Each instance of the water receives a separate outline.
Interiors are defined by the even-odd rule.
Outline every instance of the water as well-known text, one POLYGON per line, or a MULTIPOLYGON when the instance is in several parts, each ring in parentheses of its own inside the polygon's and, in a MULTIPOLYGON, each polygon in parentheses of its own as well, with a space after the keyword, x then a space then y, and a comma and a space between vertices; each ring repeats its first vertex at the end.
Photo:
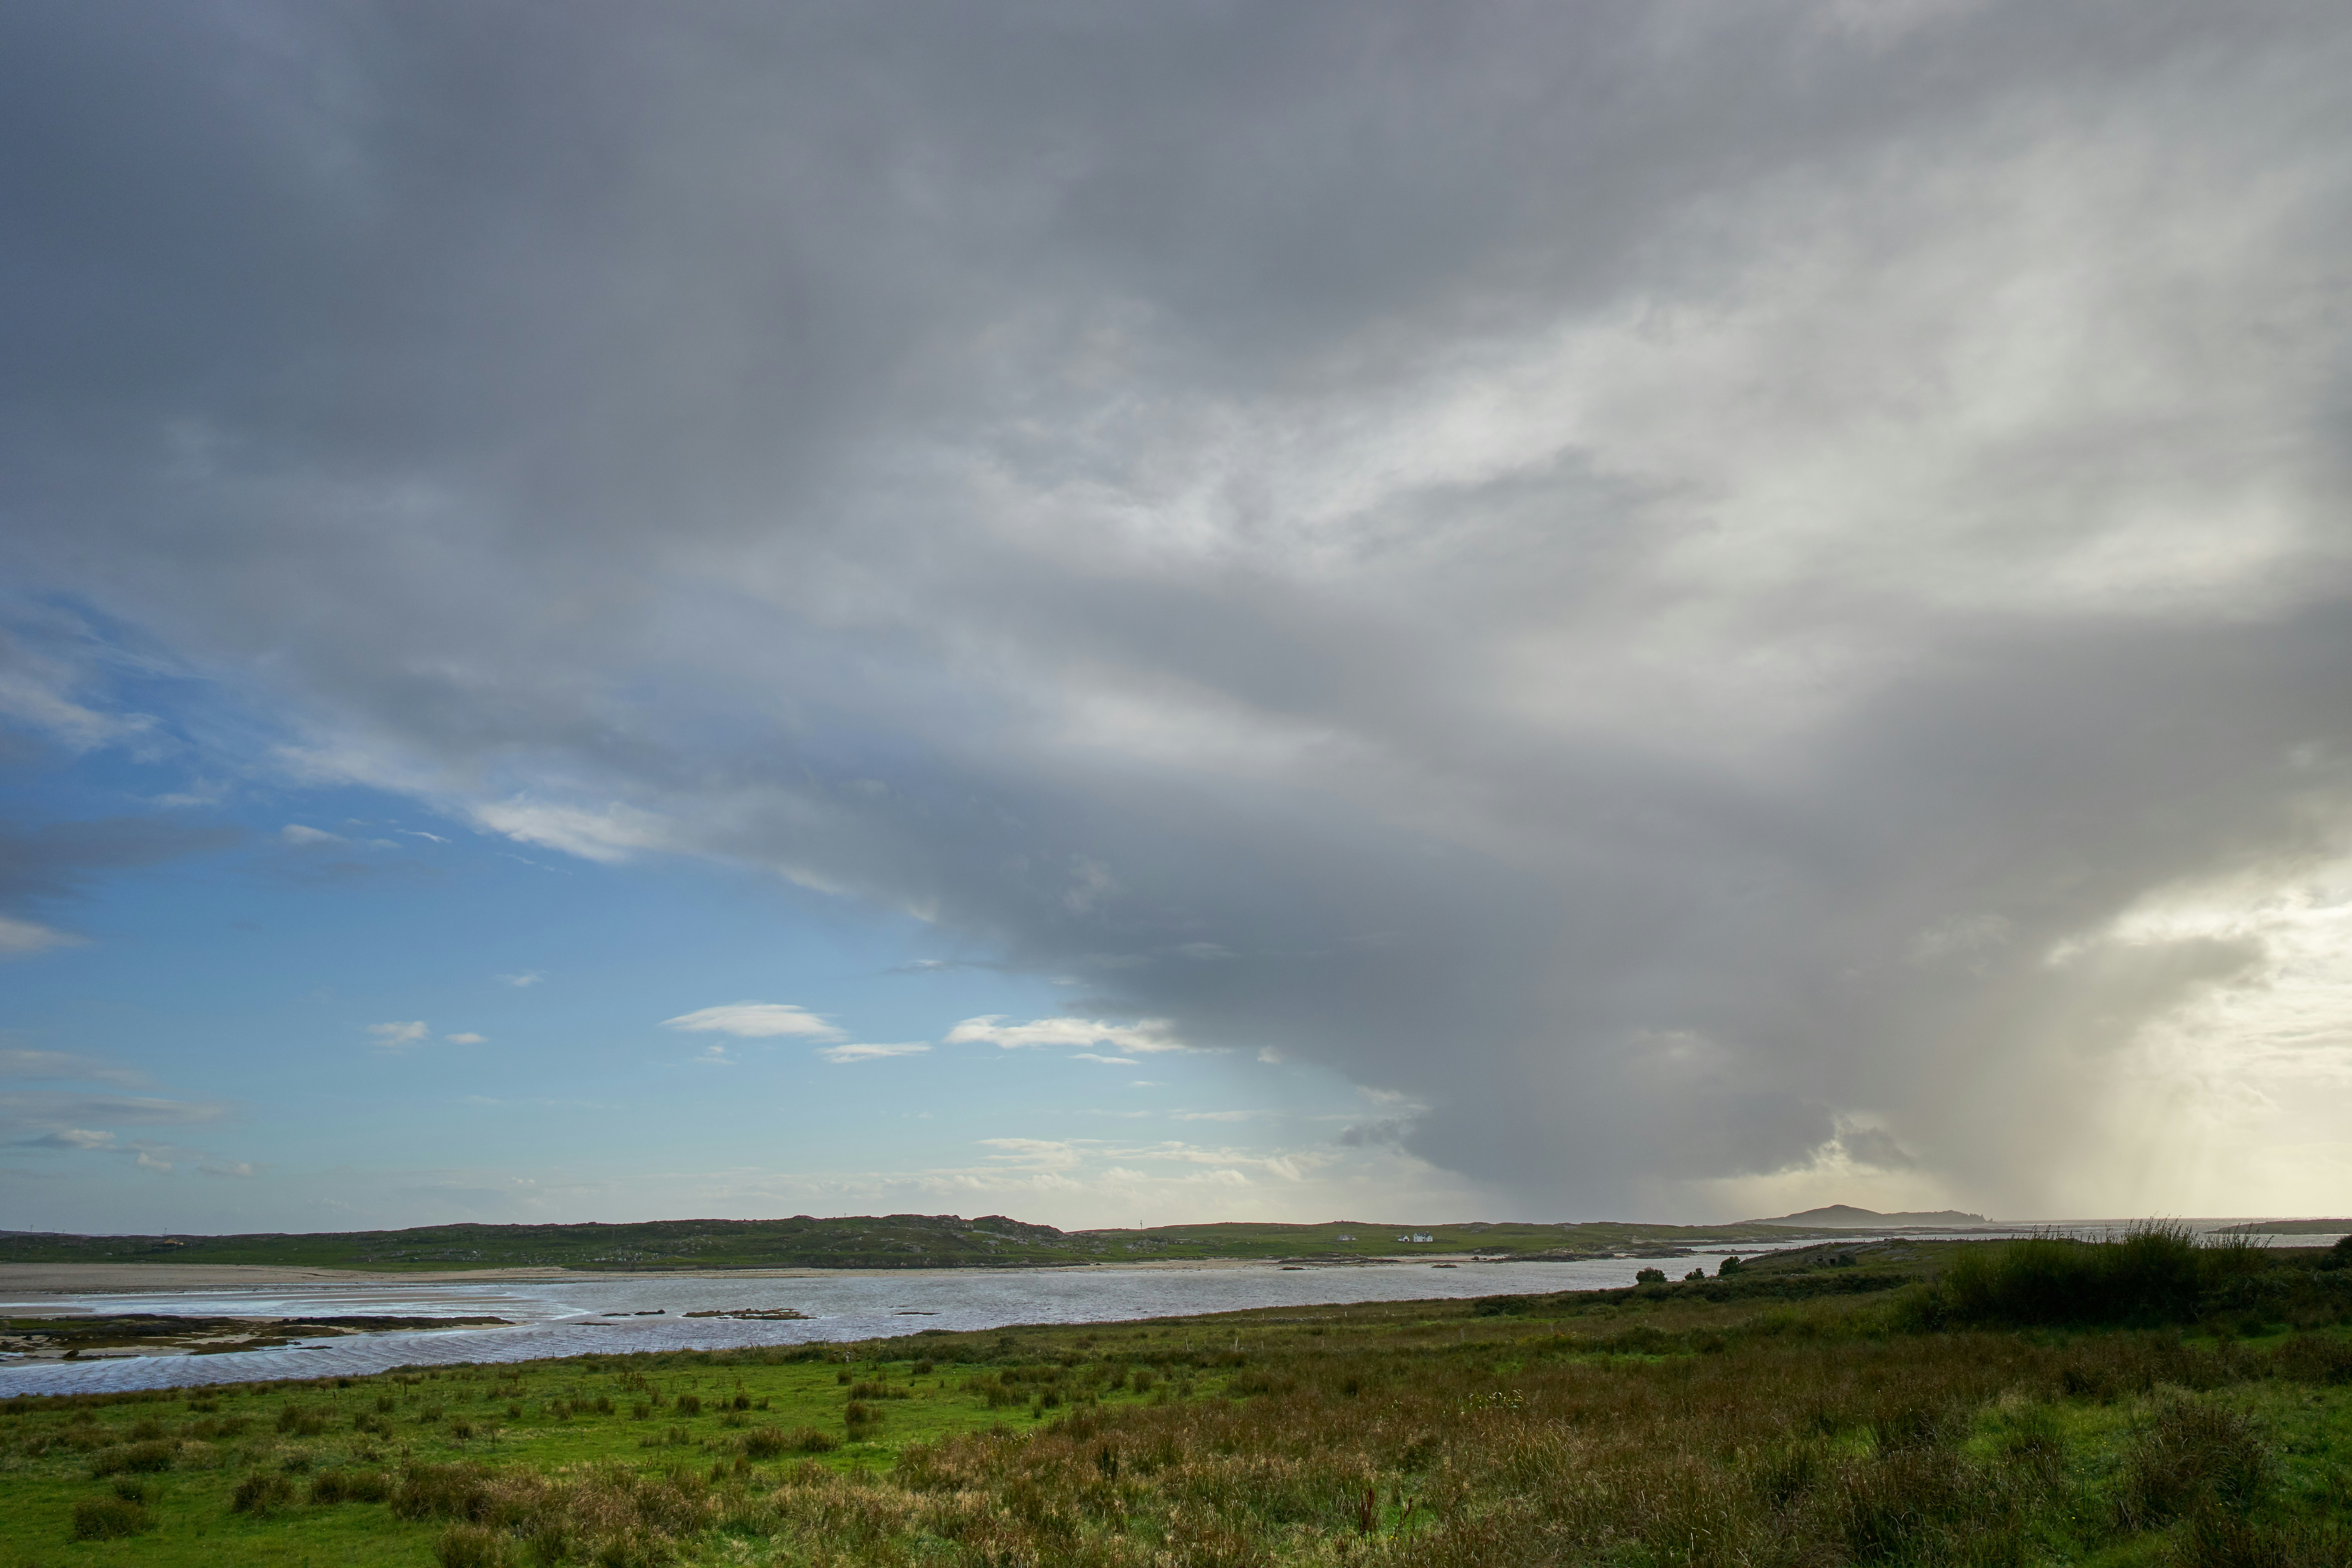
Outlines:
POLYGON ((862 1274, 596 1275, 504 1282, 281 1285, 149 1292, 29 1295, 0 1303, 6 1315, 142 1312, 194 1316, 493 1315, 512 1320, 514 1327, 404 1331, 310 1341, 278 1349, 192 1356, 166 1354, 0 1364, 0 1395, 95 1392, 375 1373, 399 1366, 869 1340, 940 1330, 960 1331, 1194 1315, 1241 1310, 1547 1292, 1632 1285, 1640 1268, 1717 1270, 1726 1251, 1665 1259, 1600 1258, 1571 1262, 1463 1263, 1451 1269, 1412 1262, 1285 1269, 1271 1264, 1197 1268, 952 1269, 862 1274), (809 1316, 800 1321, 684 1318, 686 1311, 790 1307, 809 1316))
MULTIPOLYGON (((1596 1258, 1572 1262, 1464 1263, 1451 1269, 1408 1262, 1286 1269, 1269 1263, 1201 1268, 967 1269, 675 1275, 580 1275, 543 1280, 276 1285, 146 1292, 29 1293, 0 1302, 0 1315, 143 1312, 191 1316, 498 1316, 510 1327, 405 1331, 303 1342, 279 1349, 202 1355, 152 1354, 79 1361, 0 1363, 0 1395, 96 1392, 376 1373, 399 1366, 871 1340, 921 1332, 1185 1316, 1243 1310, 1589 1289, 1632 1285, 1638 1268, 1657 1266, 1678 1277, 1696 1266, 1715 1274, 1727 1251, 1705 1251, 1673 1259, 1596 1258), (799 1321, 684 1318, 687 1311, 788 1307, 808 1315, 799 1321)), ((2121 1221, 1916 1234, 1986 1237, 2056 1231, 2095 1238, 2127 1228, 2121 1221)), ((2257 1245, 2326 1246, 2331 1236, 2252 1237, 2257 1245)), ((1858 1244, 1901 1233, 1856 1232, 1841 1238, 1858 1244)), ((2237 1222, 2190 1221, 2200 1231, 2237 1222)), ((1730 1248, 1748 1258, 1779 1248, 1730 1248)))

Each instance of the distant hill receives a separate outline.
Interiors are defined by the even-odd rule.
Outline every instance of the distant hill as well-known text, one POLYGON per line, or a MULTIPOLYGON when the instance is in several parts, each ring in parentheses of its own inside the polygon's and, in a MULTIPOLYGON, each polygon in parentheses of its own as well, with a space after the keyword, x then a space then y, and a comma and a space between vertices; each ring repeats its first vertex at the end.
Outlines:
POLYGON ((1747 1222, 1806 1228, 1862 1229, 1892 1226, 1979 1226, 1989 1223, 1982 1215, 1952 1211, 1881 1213, 1843 1205, 1832 1205, 1767 1220, 1747 1222))

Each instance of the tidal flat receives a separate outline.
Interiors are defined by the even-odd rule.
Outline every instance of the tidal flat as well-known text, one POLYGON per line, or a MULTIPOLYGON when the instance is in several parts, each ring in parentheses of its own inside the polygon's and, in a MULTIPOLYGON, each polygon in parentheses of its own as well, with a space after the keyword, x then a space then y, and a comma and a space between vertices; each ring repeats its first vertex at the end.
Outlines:
POLYGON ((825 1343, 397 1370, 378 1374, 0 1403, 0 1541, 11 1564, 787 1564, 1411 1565, 1660 1564, 2332 1564, 2352 1563, 2352 1279, 2316 1252, 2211 1256, 2053 1243, 2004 1249, 1917 1248, 1900 1268, 1821 1253, 1770 1258, 1704 1279, 1549 1295, 1370 1303, 825 1343))

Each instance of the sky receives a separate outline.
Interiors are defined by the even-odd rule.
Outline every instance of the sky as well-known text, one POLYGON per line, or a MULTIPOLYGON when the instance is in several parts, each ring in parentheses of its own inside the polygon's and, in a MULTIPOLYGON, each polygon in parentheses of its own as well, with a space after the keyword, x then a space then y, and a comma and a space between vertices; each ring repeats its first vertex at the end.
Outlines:
POLYGON ((2275 0, 1668 0, 1588 5, 940 3, 26 0, 0 23, 0 1225, 134 1233, 920 1211, 1096 1226, 1220 1219, 1733 1219, 1830 1202, 2036 1217, 2343 1213, 2352 1171, 2352 10, 2275 0))

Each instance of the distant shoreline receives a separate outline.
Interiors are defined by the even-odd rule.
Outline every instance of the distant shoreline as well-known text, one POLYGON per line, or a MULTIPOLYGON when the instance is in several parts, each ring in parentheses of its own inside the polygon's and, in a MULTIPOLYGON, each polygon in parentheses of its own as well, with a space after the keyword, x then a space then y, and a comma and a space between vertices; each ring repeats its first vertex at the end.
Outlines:
MULTIPOLYGON (((907 1268, 750 1268, 626 1269, 578 1269, 557 1267, 386 1272, 307 1266, 247 1265, 191 1265, 172 1263, 0 1264, 0 1294, 134 1293, 301 1285, 387 1288, 557 1280, 588 1281, 654 1279, 776 1279, 902 1276, 909 1273, 1066 1272, 1103 1270, 1182 1271, 1278 1268, 1295 1262, 1274 1258, 1191 1258, 1053 1264, 928 1265, 907 1268)), ((1433 1254, 1411 1258, 1349 1258, 1312 1266, 1421 1265, 1469 1262, 1471 1254, 1433 1254)))

